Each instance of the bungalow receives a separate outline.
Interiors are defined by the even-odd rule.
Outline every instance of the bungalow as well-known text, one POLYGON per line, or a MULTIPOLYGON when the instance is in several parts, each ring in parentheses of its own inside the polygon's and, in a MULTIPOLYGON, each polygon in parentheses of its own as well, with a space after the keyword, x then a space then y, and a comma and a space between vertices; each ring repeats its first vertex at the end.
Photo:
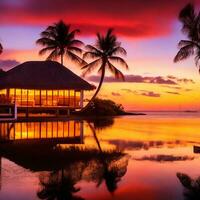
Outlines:
POLYGON ((82 79, 67 68, 57 62, 51 61, 30 61, 21 64, 12 69, 8 71, 0 77, 0 104, 14 104, 17 106, 17 110, 19 110, 27 112, 27 110, 32 111, 36 110, 41 111, 53 109, 70 110, 81 109, 83 106, 83 100, 84 90, 93 90, 94 86, 90 85, 89 83, 82 79))

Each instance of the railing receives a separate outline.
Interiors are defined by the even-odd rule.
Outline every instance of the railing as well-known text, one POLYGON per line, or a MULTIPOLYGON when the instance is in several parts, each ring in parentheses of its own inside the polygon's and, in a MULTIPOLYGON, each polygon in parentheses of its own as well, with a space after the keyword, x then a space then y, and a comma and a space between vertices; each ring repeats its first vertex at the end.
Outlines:
POLYGON ((0 121, 15 120, 17 119, 17 106, 14 104, 0 104, 0 121))

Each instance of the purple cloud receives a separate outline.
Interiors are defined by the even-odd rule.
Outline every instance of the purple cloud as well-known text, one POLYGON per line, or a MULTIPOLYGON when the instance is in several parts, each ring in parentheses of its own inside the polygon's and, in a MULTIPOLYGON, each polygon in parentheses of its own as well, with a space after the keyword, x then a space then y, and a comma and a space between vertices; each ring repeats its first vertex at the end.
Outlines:
POLYGON ((10 59, 6 60, 0 60, 0 68, 6 71, 20 64, 18 61, 14 60, 8 60, 10 59))
POLYGON ((140 95, 148 97, 158 97, 162 96, 158 93, 153 92, 153 91, 139 90, 134 90, 128 89, 124 88, 126 89, 122 89, 120 90, 124 91, 128 93, 132 93, 136 95, 140 95))
MULTIPOLYGON (((180 78, 182 79, 171 76, 166 77, 160 76, 154 76, 156 77, 150 76, 132 75, 125 75, 125 82, 142 83, 160 84, 171 85, 178 85, 180 83, 186 83, 184 84, 191 83, 195 83, 192 79, 180 78)), ((104 79, 104 81, 109 83, 116 82, 124 82, 121 80, 113 78, 115 77, 110 76, 106 76, 104 79)), ((100 77, 95 75, 91 76, 90 75, 87 79, 90 81, 95 82, 99 82, 100 77)))
POLYGON ((146 91, 139 94, 145 96, 150 97, 158 97, 162 96, 158 93, 156 93, 152 91, 146 91))
POLYGON ((192 79, 182 78, 178 78, 172 75, 168 75, 167 78, 170 78, 168 79, 173 80, 178 83, 186 83, 184 84, 190 83, 194 84, 195 83, 192 79))

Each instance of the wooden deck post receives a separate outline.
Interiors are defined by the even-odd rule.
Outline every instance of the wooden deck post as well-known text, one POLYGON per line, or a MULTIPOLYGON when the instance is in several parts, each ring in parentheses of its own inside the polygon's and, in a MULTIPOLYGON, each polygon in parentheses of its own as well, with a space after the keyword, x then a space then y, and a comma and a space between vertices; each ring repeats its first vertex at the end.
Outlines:
POLYGON ((81 90, 80 95, 80 107, 83 108, 83 102, 84 96, 84 92, 85 91, 81 90))
POLYGON ((84 129, 83 125, 84 127, 84 122, 82 121, 80 121, 80 134, 81 144, 84 144, 84 136, 83 131, 84 133, 84 129))

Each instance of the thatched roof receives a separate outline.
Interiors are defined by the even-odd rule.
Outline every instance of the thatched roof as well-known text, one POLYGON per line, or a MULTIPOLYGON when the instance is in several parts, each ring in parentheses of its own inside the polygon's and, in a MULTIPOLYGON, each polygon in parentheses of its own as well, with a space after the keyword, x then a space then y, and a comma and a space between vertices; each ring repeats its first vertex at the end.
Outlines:
POLYGON ((66 89, 87 90, 91 90, 95 88, 87 82, 75 74, 67 68, 57 62, 51 61, 30 61, 21 64, 12 69, 8 71, 1 77, 0 78, 0 87, 1 89, 6 88, 11 88, 34 89, 66 89))

